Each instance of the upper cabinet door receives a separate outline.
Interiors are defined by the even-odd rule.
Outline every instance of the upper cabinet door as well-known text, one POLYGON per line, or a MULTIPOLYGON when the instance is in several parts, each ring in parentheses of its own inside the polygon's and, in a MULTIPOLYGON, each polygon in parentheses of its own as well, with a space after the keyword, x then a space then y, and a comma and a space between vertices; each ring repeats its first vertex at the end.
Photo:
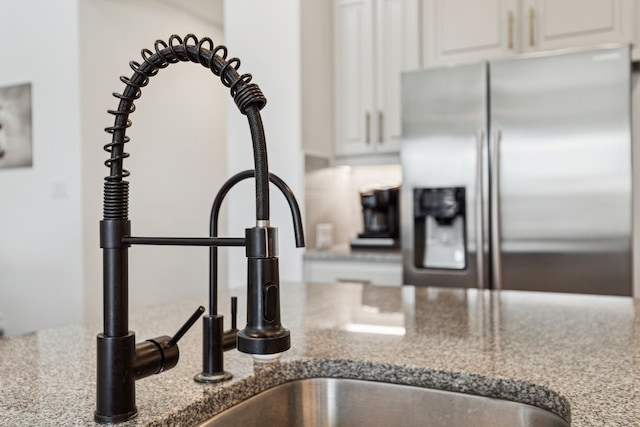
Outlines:
POLYGON ((423 51, 424 61, 426 66, 441 64, 477 61, 490 58, 510 56, 519 51, 519 39, 518 22, 520 13, 517 0, 423 0, 423 51))
POLYGON ((419 22, 419 0, 377 0, 376 27, 377 31, 376 46, 376 103, 375 122, 376 152, 399 152, 401 141, 401 123, 400 110, 401 94, 400 84, 402 71, 415 70, 420 67, 419 22))
MULTIPOLYGON (((631 43, 640 39, 640 5, 632 0, 423 0, 423 53, 425 66, 474 61, 513 56, 515 54, 611 43, 631 43)), ((637 47, 634 51, 634 58, 640 55, 637 47)))
POLYGON ((402 71, 419 68, 420 64, 419 31, 419 20, 420 0, 334 0, 335 12, 335 117, 336 129, 335 156, 350 156, 364 154, 396 153, 400 150, 401 132, 400 107, 400 75, 402 71))
POLYGON ((630 42, 634 37, 633 30, 635 6, 632 0, 525 0, 523 9, 522 42, 523 51, 535 51, 574 47, 616 42, 630 42))
POLYGON ((336 138, 335 155, 349 155, 365 153, 372 142, 372 122, 374 113, 373 82, 373 76, 372 71, 374 66, 373 47, 373 0, 336 0, 335 5, 334 25, 335 33, 335 114, 336 138))

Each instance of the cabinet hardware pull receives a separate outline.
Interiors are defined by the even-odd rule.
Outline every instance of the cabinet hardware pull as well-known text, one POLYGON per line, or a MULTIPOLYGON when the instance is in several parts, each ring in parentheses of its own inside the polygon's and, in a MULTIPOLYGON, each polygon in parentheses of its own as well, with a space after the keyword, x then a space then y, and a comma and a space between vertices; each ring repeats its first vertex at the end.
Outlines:
POLYGON ((534 47, 535 43, 535 30, 534 26, 535 22, 535 11, 533 7, 532 6, 529 10, 529 42, 531 47, 534 47))
POLYGON ((508 49, 513 50, 514 48, 514 16, 513 11, 509 11, 508 14, 508 49))
POLYGON ((365 114, 365 142, 366 144, 370 144, 370 113, 367 111, 365 114))
POLYGON ((371 280, 366 279, 348 278, 339 278, 340 277, 336 278, 336 283, 352 283, 366 285, 370 285, 372 284, 371 280))
POLYGON ((384 141, 384 137, 383 130, 384 132, 383 121, 383 112, 380 110, 378 113, 378 141, 381 145, 384 141))

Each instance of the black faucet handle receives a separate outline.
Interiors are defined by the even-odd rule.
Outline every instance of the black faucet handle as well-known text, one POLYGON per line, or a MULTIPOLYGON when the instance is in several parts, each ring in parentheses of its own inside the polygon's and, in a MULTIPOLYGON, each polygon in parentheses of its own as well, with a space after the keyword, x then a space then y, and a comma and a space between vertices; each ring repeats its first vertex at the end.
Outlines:
POLYGON ((177 343, 184 335, 195 323, 201 316, 204 313, 205 309, 203 306, 200 306, 191 316, 186 322, 174 335, 165 345, 165 347, 174 347, 177 343))
POLYGON ((135 379, 139 379, 171 369, 178 363, 179 355, 179 351, 177 343, 205 311, 204 307, 200 306, 191 316, 187 321, 176 333, 173 337, 165 336, 158 337, 136 344, 135 349, 135 362, 133 366, 133 371, 135 379))
POLYGON ((232 295, 231 300, 231 325, 232 323, 231 329, 233 330, 237 330, 237 306, 238 308, 237 301, 237 297, 232 295))
POLYGON ((236 348, 237 332, 238 332, 237 325, 237 309, 238 305, 236 296, 231 296, 231 329, 224 331, 222 337, 222 345, 223 351, 227 351, 236 348))

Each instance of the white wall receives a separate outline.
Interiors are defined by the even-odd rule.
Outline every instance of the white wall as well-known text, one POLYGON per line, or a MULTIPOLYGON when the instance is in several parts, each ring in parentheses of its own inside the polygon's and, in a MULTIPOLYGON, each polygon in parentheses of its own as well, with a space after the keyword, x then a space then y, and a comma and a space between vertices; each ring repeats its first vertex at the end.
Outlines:
POLYGON ((0 9, 0 38, 5 41, 0 46, 0 86, 32 82, 33 168, 0 169, 0 317, 4 318, 5 333, 11 335, 55 325, 79 321, 82 317, 82 275, 80 157, 78 54, 77 0, 11 2, 3 0, 0 9))
MULTIPOLYGON (((106 112, 118 103, 110 94, 123 88, 117 77, 131 74, 127 61, 138 60, 141 47, 152 48, 155 38, 167 39, 171 33, 209 35, 219 44, 223 30, 166 3, 150 0, 93 0, 54 2, 11 2, 11 14, 0 14, 0 34, 15 42, 3 44, 0 84, 33 82, 34 122, 34 168, 0 171, 0 308, 8 335, 69 322, 99 318, 102 311, 102 265, 98 239, 98 223, 101 218, 102 184, 107 168, 102 165, 108 155, 101 148, 110 139, 103 129, 114 121, 106 112)), ((175 64, 154 77, 137 104, 127 150, 133 156, 124 163, 132 172, 130 210, 134 235, 207 235, 210 203, 221 183, 233 172, 253 167, 247 120, 236 111, 227 91, 209 71, 194 64, 175 64), (226 110, 232 110, 228 154, 226 144, 226 110)), ((299 4, 292 0, 266 5, 259 2, 231 2, 227 8, 232 37, 230 52, 244 61, 243 69, 252 71, 270 101, 263 113, 268 140, 271 169, 285 179, 301 198, 303 187, 303 158, 301 150, 299 4), (274 54, 285 64, 274 63, 274 54), (246 6, 253 8, 248 20, 246 6)), ((186 296, 207 294, 207 249, 135 247, 130 250, 130 309, 186 296)), ((272 223, 281 229, 281 263, 283 280, 299 280, 302 276, 302 251, 294 248, 290 214, 283 198, 275 192, 272 198, 272 223)), ((220 234, 242 235, 245 227, 253 225, 253 186, 247 182, 248 191, 238 187, 230 197, 231 232, 220 234)), ((235 286, 244 285, 245 265, 243 249, 230 249, 231 255, 235 286)))
MULTIPOLYGON (((225 36, 230 55, 238 57, 242 60, 240 71, 251 73, 267 98, 267 104, 262 113, 267 142, 270 171, 278 175, 287 182, 297 196, 304 215, 304 157, 302 152, 300 30, 300 0, 283 0, 272 2, 261 0, 228 0, 224 2, 225 24, 225 36)), ((279 229, 280 264, 281 280, 298 281, 302 279, 302 249, 295 248, 290 212, 284 198, 272 186, 271 197, 271 224, 279 229)), ((253 167, 253 158, 250 134, 246 117, 241 115, 232 101, 228 101, 228 168, 230 174, 253 167)), ((229 235, 243 236, 245 228, 255 226, 255 197, 253 181, 245 181, 231 192, 226 206, 229 213, 229 235)), ((242 249, 231 249, 229 260, 229 286, 239 287, 246 285, 246 262, 242 249)))
MULTIPOLYGON (((134 123, 127 134, 132 139, 125 148, 132 156, 123 163, 130 172, 130 204, 129 217, 132 223, 132 234, 138 236, 208 236, 211 204, 220 185, 227 179, 226 156, 226 116, 225 101, 229 96, 228 91, 214 74, 197 63, 178 63, 160 71, 143 90, 141 99, 136 102, 137 110, 130 117, 134 123)), ((109 170, 102 165, 109 155, 101 147, 111 140, 103 129, 113 123, 113 117, 105 111, 117 108, 117 99, 111 96, 111 92, 121 92, 124 86, 118 79, 120 75, 131 76, 130 59, 141 63, 140 50, 145 47, 153 51, 153 44, 156 39, 167 41, 171 34, 185 35, 192 32, 199 37, 209 36, 217 45, 222 43, 222 30, 209 22, 187 14, 167 3, 151 0, 82 0, 80 6, 82 93, 83 187, 84 277, 86 314, 89 319, 102 314, 102 252, 99 247, 98 228, 102 213, 102 184, 109 170)), ((134 246, 129 251, 129 290, 131 310, 151 304, 169 303, 172 299, 189 296, 202 296, 206 305, 208 292, 208 249, 200 247, 168 247, 134 246)))
MULTIPOLYGON (((98 223, 102 216, 102 180, 108 169, 102 165, 108 156, 101 148, 110 139, 103 129, 114 121, 105 111, 118 105, 110 93, 124 88, 118 77, 123 74, 130 75, 129 60, 140 60, 140 48, 152 48, 154 40, 176 33, 183 36, 190 32, 222 42, 222 30, 206 20, 184 13, 180 9, 158 1, 91 0, 50 2, 43 1, 11 2, 11 13, 0 14, 0 36, 13 42, 1 46, 0 86, 32 82, 34 168, 0 169, 0 325, 10 335, 81 320, 84 313, 89 318, 99 318, 102 311, 102 266, 98 238, 98 223)), ((133 155, 125 164, 132 172, 130 215, 136 235, 207 235, 210 205, 220 184, 226 179, 226 111, 224 103, 229 94, 214 75, 197 64, 174 64, 154 78, 137 105, 128 151, 133 155)), ((184 296, 207 295, 207 250, 203 248, 159 248, 137 247, 130 250, 130 308, 165 302, 184 296)))

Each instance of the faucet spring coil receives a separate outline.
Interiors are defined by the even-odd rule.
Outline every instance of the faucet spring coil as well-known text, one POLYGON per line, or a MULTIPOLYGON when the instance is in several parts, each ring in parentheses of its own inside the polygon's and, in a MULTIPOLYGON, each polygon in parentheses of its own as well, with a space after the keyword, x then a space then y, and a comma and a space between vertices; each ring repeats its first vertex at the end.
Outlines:
MULTIPOLYGON (((237 58, 227 59, 228 50, 224 45, 215 46, 212 40, 206 37, 199 40, 194 34, 189 34, 183 38, 173 34, 167 42, 158 39, 154 44, 154 51, 145 48, 141 50, 142 62, 130 61, 129 65, 133 72, 131 77, 121 76, 119 80, 126 85, 122 93, 112 93, 119 101, 118 108, 107 112, 115 117, 113 125, 104 129, 112 136, 112 141, 103 147, 111 156, 104 164, 111 170, 109 176, 105 177, 104 210, 104 218, 116 216, 120 219, 126 219, 128 208, 128 188, 122 191, 120 186, 111 184, 120 183, 131 174, 123 166, 123 161, 130 156, 124 150, 124 145, 130 141, 125 131, 133 124, 128 116, 136 111, 134 101, 141 97, 143 87, 148 85, 151 77, 155 76, 162 69, 176 62, 194 62, 208 68, 216 75, 220 77, 222 83, 230 89, 230 93, 241 113, 250 117, 266 105, 266 99, 258 86, 251 82, 252 77, 249 73, 240 75, 238 71, 241 61, 237 58)), ((268 184, 268 171, 261 167, 255 166, 260 181, 268 184)), ((266 158, 266 147, 263 141, 259 141, 257 158, 261 161, 266 158)), ((268 200, 259 209, 268 212, 268 200)), ((258 137, 264 139, 263 134, 258 137)))
POLYGON ((128 219, 128 204, 129 184, 126 180, 119 182, 104 182, 104 220, 124 220, 128 219))

